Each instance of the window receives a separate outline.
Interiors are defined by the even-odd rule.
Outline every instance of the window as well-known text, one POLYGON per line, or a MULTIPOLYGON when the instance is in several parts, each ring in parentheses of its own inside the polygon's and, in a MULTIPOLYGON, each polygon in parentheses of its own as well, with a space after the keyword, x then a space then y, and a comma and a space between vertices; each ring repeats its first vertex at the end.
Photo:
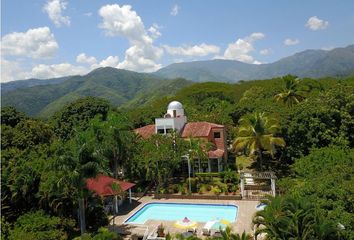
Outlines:
POLYGON ((165 134, 165 133, 164 129, 159 129, 156 131, 160 134, 165 134))
POLYGON ((221 133, 219 132, 214 132, 214 138, 220 138, 221 137, 221 133))

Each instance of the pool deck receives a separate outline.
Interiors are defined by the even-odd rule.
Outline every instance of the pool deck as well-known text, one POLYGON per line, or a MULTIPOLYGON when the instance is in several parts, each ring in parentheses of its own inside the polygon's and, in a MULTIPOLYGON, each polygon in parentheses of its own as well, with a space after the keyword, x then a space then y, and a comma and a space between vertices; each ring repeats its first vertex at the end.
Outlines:
MULTIPOLYGON (((143 236, 148 226, 148 231, 150 232, 157 228, 158 225, 163 224, 165 228, 165 232, 175 233, 184 232, 185 230, 173 227, 174 221, 168 221, 148 220, 144 225, 136 224, 124 224, 125 219, 126 220, 145 205, 145 204, 153 202, 164 203, 178 203, 211 204, 225 204, 234 205, 238 206, 238 211, 236 221, 232 223, 232 229, 234 232, 241 233, 245 231, 248 233, 252 233, 251 224, 252 226, 252 218, 256 211, 256 207, 259 203, 258 201, 236 200, 216 200, 194 199, 156 199, 147 196, 142 198, 138 200, 134 199, 133 200, 132 204, 126 204, 119 209, 119 214, 113 219, 112 217, 110 224, 110 228, 115 231, 122 234, 131 235, 143 236)), ((201 236, 201 230, 205 224, 205 222, 198 222, 197 231, 199 236, 201 236)))

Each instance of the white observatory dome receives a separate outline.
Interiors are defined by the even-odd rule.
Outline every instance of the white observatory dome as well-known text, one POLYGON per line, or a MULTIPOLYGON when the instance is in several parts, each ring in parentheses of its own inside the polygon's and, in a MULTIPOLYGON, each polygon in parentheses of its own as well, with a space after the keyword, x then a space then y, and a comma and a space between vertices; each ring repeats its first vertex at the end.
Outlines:
POLYGON ((167 109, 170 110, 174 110, 183 109, 183 105, 179 102, 177 101, 173 101, 171 102, 170 102, 167 109))

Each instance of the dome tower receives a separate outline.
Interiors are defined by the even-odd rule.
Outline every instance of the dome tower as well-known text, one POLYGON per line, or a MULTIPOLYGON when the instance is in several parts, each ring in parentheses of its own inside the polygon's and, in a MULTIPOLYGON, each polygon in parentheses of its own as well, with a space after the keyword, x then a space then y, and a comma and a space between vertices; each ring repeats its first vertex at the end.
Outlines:
POLYGON ((169 133, 173 131, 180 133, 187 121, 187 119, 184 113, 183 105, 179 102, 177 101, 173 101, 168 104, 167 111, 163 118, 157 118, 155 119, 155 123, 156 133, 165 134, 169 133))

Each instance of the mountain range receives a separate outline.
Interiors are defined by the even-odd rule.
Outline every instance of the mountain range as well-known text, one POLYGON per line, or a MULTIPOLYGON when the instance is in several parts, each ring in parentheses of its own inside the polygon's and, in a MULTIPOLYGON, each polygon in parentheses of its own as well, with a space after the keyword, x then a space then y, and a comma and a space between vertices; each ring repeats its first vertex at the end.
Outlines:
POLYGON ((330 50, 307 50, 279 60, 273 63, 265 64, 249 64, 233 60, 223 60, 219 59, 213 60, 176 63, 170 65, 157 71, 155 74, 162 77, 171 78, 181 77, 196 82, 214 81, 221 82, 236 82, 242 80, 246 80, 267 79, 282 76, 288 74, 292 74, 301 77, 310 77, 315 78, 331 76, 345 76, 354 74, 354 44, 343 48, 337 48, 330 50))
POLYGON ((204 82, 209 81, 234 83, 241 80, 266 79, 292 74, 302 77, 308 77, 345 76, 354 74, 354 44, 344 48, 337 48, 329 51, 321 50, 307 50, 268 64, 249 64, 232 60, 217 60, 186 62, 172 64, 154 73, 141 73, 108 67, 96 69, 86 75, 80 76, 70 76, 59 78, 41 80, 37 79, 21 80, 1 84, 1 92, 2 106, 13 106, 31 116, 48 117, 68 103, 84 96, 93 96, 107 99, 116 106, 134 107, 149 103, 154 99, 163 96, 172 96, 179 90, 196 82, 204 82))
MULTIPOLYGON (((103 98, 109 100, 114 106, 121 106, 125 104, 128 106, 134 106, 151 101, 156 97, 172 95, 178 90, 193 83, 183 79, 166 80, 147 73, 141 73, 108 67, 96 69, 84 76, 72 76, 56 84, 47 84, 15 89, 16 90, 2 92, 2 106, 13 106, 17 109, 26 113, 31 116, 47 117, 52 115, 66 104, 84 96, 91 96, 103 98)), ((42 80, 44 84, 50 80, 42 80)))

